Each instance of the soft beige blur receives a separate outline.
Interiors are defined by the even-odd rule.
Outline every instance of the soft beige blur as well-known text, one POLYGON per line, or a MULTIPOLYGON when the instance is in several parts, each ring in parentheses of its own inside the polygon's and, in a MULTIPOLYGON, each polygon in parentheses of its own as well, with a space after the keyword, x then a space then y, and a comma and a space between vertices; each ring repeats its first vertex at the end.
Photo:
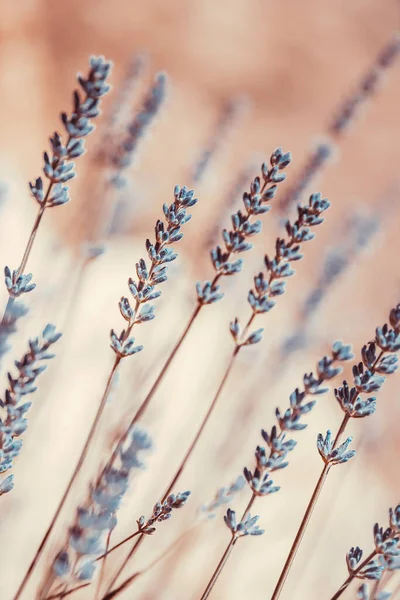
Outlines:
MULTIPOLYGON (((84 442, 111 365, 108 331, 122 326, 117 304, 164 203, 170 201, 174 184, 190 184, 190 170, 211 133, 222 106, 234 94, 246 94, 251 105, 231 131, 212 168, 196 191, 200 200, 178 250, 179 258, 157 304, 158 319, 137 329, 136 338, 146 346, 142 354, 125 361, 119 383, 96 444, 25 598, 32 599, 45 564, 60 547, 78 500, 83 497, 124 418, 141 402, 169 349, 183 329, 194 303, 194 281, 212 276, 204 239, 226 212, 222 201, 243 166, 255 159, 258 165, 279 144, 294 154, 288 176, 294 179, 310 149, 323 135, 334 108, 350 91, 399 23, 400 6, 397 0, 302 0, 147 0, 69 0, 63 3, 46 0, 1 1, 0 6, 0 179, 8 186, 6 202, 0 209, 1 264, 17 267, 37 209, 27 190, 27 182, 40 174, 44 149, 54 128, 59 129, 59 111, 69 109, 76 71, 86 72, 89 54, 103 54, 116 63, 111 78, 116 89, 132 53, 148 51, 151 63, 133 100, 136 107, 154 72, 164 69, 170 76, 169 98, 129 175, 128 198, 135 205, 122 234, 109 240, 107 253, 88 269, 77 299, 71 299, 78 265, 78 231, 96 211, 102 189, 101 173, 90 160, 102 127, 87 141, 88 153, 77 161, 78 178, 71 183, 71 203, 46 213, 29 264, 38 288, 26 299, 32 311, 22 322, 4 369, 25 350, 27 337, 36 335, 48 321, 64 329, 64 338, 36 393, 22 452, 15 465, 16 490, 1 499, 0 544, 0 600, 10 600, 50 520, 84 442)), ((231 483, 246 464, 251 466, 261 427, 271 428, 276 404, 284 408, 289 394, 337 337, 359 348, 387 318, 390 307, 399 301, 399 125, 400 65, 394 65, 375 97, 345 136, 335 160, 311 191, 320 190, 333 204, 317 240, 305 249, 306 257, 276 309, 264 318, 265 341, 241 356, 219 406, 177 490, 193 489, 191 500, 143 546, 136 559, 136 568, 145 565, 190 525, 197 507, 214 495, 216 488, 231 483), (317 277, 325 249, 343 238, 342 220, 356 208, 374 212, 391 206, 380 234, 333 288, 314 320, 310 347, 289 361, 276 378, 276 349, 297 321, 298 308, 317 277)), ((356 443, 364 431, 364 443, 354 463, 333 469, 281 599, 329 598, 345 577, 345 552, 355 543, 370 550, 372 525, 377 519, 385 525, 388 506, 399 502, 399 375, 390 378, 380 396, 378 413, 367 422, 358 422, 350 428, 356 443)), ((271 212, 254 251, 246 256, 244 275, 223 283, 228 295, 221 304, 205 308, 143 422, 155 440, 156 450, 125 502, 114 540, 122 539, 142 513, 147 515, 168 481, 209 405, 232 350, 227 327, 233 316, 247 317, 246 290, 264 252, 271 252, 280 222, 271 212)), ((308 418, 309 428, 301 434, 289 468, 274 477, 282 492, 256 503, 265 536, 240 540, 211 598, 222 600, 265 600, 271 593, 321 467, 315 446, 316 432, 337 427, 341 416, 331 393, 308 418)), ((186 600, 199 598, 230 536, 220 517, 186 538, 175 552, 120 597, 128 599, 186 600)), ((244 508, 248 494, 246 489, 234 507, 244 508)), ((84 600, 95 597, 92 590, 71 597, 84 600)), ((1 303, 7 300, 1 285, 1 303)))

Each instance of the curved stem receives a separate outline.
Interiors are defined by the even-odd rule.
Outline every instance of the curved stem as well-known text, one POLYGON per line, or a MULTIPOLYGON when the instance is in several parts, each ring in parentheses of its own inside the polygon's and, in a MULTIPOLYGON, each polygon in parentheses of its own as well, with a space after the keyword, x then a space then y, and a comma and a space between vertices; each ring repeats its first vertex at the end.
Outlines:
POLYGON ((374 558, 377 553, 375 549, 370 555, 368 555, 366 559, 350 574, 346 580, 341 586, 337 592, 332 596, 331 600, 337 600, 343 593, 347 589, 349 585, 357 576, 360 572, 370 561, 374 559, 374 558))
MULTIPOLYGON (((306 509, 306 510, 301 523, 280 576, 273 593, 271 600, 277 600, 281 593, 303 538, 317 502, 320 494, 327 478, 332 465, 329 462, 325 463, 306 509)), ((350 417, 346 414, 343 419, 334 442, 333 448, 335 449, 346 427, 350 417)))
POLYGON ((214 572, 206 588, 201 597, 201 600, 206 600, 209 596, 223 569, 229 557, 238 538, 233 535, 214 572))
POLYGON ((98 409, 94 420, 77 463, 62 497, 45 534, 42 539, 34 557, 13 599, 17 600, 21 595, 34 569, 43 553, 44 549, 67 499, 71 489, 87 455, 91 443, 96 432, 113 383, 114 378, 118 368, 121 358, 117 356, 108 379, 102 398, 101 403, 98 409))

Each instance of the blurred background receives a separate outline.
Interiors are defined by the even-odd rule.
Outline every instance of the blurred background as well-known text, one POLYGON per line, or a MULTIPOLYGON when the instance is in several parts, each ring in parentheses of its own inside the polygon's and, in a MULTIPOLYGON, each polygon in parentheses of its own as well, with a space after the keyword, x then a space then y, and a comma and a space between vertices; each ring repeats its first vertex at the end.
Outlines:
MULTIPOLYGON (((193 186, 199 199, 157 306, 157 319, 137 329, 137 341, 145 346, 144 352, 124 362, 100 434, 25 597, 33 599, 42 573, 62 544, 76 510, 122 426, 142 400, 195 307, 195 281, 214 277, 208 253, 262 165, 278 145, 293 153, 293 162, 251 253, 245 254, 245 272, 222 283, 227 297, 219 304, 205 307, 163 383, 142 423, 154 440, 155 450, 124 502, 114 542, 134 530, 137 517, 149 513, 179 463, 214 395, 232 352, 229 323, 235 317, 248 318, 247 292, 266 252, 273 253, 275 236, 282 235, 282 219, 295 213, 284 201, 319 143, 332 143, 332 155, 300 196, 303 201, 315 190, 328 197, 333 205, 314 242, 305 248, 305 257, 273 312, 258 319, 265 330, 263 343, 242 352, 214 415, 176 491, 193 490, 189 503, 143 545, 128 573, 147 565, 193 524, 198 506, 210 501, 219 487, 231 484, 246 465, 252 468, 254 448, 261 442, 260 429, 273 426, 275 406, 286 407, 290 393, 337 339, 353 344, 357 355, 400 299, 399 252, 399 135, 400 61, 393 60, 347 127, 333 135, 331 123, 345 100, 352 97, 400 26, 400 6, 398 0, 355 0, 351 2, 231 0, 69 1, 65 3, 40 0, 2 1, 0 27, 0 248, 3 265, 17 268, 37 211, 26 184, 40 175, 49 135, 60 129, 59 112, 70 110, 76 72, 87 73, 89 55, 101 55, 113 61, 112 92, 104 99, 104 110, 70 187, 71 203, 46 212, 28 265, 38 288, 25 299, 29 310, 12 339, 12 349, 1 363, 5 388, 7 371, 26 348, 26 342, 51 321, 65 334, 33 400, 23 451, 15 464, 16 489, 2 498, 0 526, 0 599, 11 599, 43 535, 82 448, 113 361, 108 338, 110 328, 123 329, 117 304, 153 230, 164 202, 172 203, 174 184, 193 186), (102 158, 112 147, 108 134, 119 136, 141 105, 156 72, 167 73, 167 98, 119 186, 108 186, 109 171, 102 158), (122 100, 118 99, 131 63, 143 55, 142 70, 122 100), (82 266, 82 243, 105 243, 106 253, 82 266), (116 100, 122 111, 117 130, 109 127, 116 100), (196 170, 206 150, 211 158, 200 178, 196 170)), ((359 453, 352 463, 333 468, 281 598, 329 598, 346 577, 345 553, 354 544, 371 551, 373 522, 387 523, 387 508, 399 502, 399 393, 397 376, 390 377, 380 395, 378 413, 349 427, 359 453)), ((289 468, 273 477, 281 491, 256 503, 265 536, 240 540, 211 597, 260 600, 270 597, 322 465, 314 444, 318 432, 337 428, 342 416, 331 391, 308 418, 309 428, 300 434, 289 468)), ((229 539, 221 510, 215 519, 188 533, 168 556, 135 583, 121 598, 198 599, 229 539)), ((234 508, 241 511, 248 501, 248 489, 235 499, 234 508)), ((95 598, 91 588, 70 598, 95 598)), ((110 567, 122 560, 124 553, 109 560, 110 567)), ((6 304, 6 289, 2 286, 1 301, 6 304)), ((355 585, 346 597, 356 598, 355 585)))

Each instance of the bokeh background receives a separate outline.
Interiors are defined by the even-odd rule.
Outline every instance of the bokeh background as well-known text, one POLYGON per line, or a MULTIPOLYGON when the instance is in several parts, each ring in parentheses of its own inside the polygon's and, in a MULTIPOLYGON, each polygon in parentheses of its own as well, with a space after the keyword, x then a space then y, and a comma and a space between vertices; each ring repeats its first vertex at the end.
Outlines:
MULTIPOLYGON (((37 335, 48 321, 65 331, 56 356, 36 393, 22 452, 15 466, 16 489, 1 499, 0 540, 0 599, 11 599, 51 517, 84 443, 112 362, 108 336, 110 327, 122 327, 117 304, 164 203, 171 201, 174 184, 193 186, 193 168, 214 134, 226 103, 239 96, 244 106, 227 131, 203 179, 195 186, 199 202, 158 305, 158 319, 137 329, 137 338, 146 350, 125 363, 97 441, 25 598, 33 598, 44 569, 60 546, 77 507, 124 422, 144 396, 195 306, 194 281, 212 277, 209 253, 216 227, 229 222, 230 204, 241 205, 235 186, 244 170, 248 183, 278 144, 294 154, 285 185, 295 181, 315 144, 326 138, 327 127, 338 106, 349 95, 399 27, 400 7, 398 0, 321 1, 273 0, 147 0, 69 0, 65 3, 42 0, 2 1, 0 24, 0 179, 2 186, 0 245, 2 264, 17 266, 37 210, 26 183, 39 176, 49 135, 59 127, 59 111, 68 109, 77 71, 85 72, 90 54, 102 54, 114 61, 113 91, 104 102, 104 114, 95 134, 88 139, 86 155, 77 162, 78 177, 71 184, 71 203, 46 213, 29 264, 38 289, 26 299, 30 310, 13 339, 13 349, 2 365, 3 375, 25 348, 27 338, 37 335), (107 252, 89 265, 77 286, 82 244, 100 213, 107 187, 98 156, 113 98, 133 56, 145 52, 149 62, 127 106, 134 114, 157 70, 168 73, 168 98, 126 177, 126 186, 113 193, 104 227, 107 252)), ((399 61, 387 72, 378 89, 336 145, 334 157, 308 191, 320 191, 333 202, 326 221, 273 312, 265 317, 265 341, 241 355, 210 425, 179 485, 192 491, 191 500, 142 547, 130 572, 147 564, 192 525, 198 506, 210 500, 218 487, 229 485, 246 465, 251 466, 261 427, 271 428, 275 406, 286 407, 289 394, 337 338, 353 344, 357 352, 400 299, 399 254, 399 61), (330 252, 344 252, 350 263, 305 321, 303 305, 320 280, 330 252), (303 346, 296 351, 284 352, 281 345, 305 323, 303 346), (376 230, 367 244, 352 250, 365 218, 376 230)), ((356 543, 370 552, 373 522, 386 523, 388 507, 399 502, 399 377, 392 376, 380 395, 378 414, 349 427, 359 452, 354 462, 332 469, 282 598, 329 598, 346 576, 345 552, 356 543)), ((225 301, 204 309, 142 423, 154 439, 156 449, 148 461, 148 470, 133 482, 113 540, 122 539, 141 514, 148 514, 177 466, 217 388, 232 349, 228 326, 233 316, 248 317, 246 298, 252 276, 261 266, 263 253, 273 251, 275 238, 282 229, 282 211, 275 210, 264 219, 264 230, 246 260, 244 274, 224 283, 225 301)), ((337 427, 342 417, 331 392, 308 418, 309 426, 300 436, 289 468, 274 477, 282 491, 256 504, 265 536, 241 540, 211 596, 223 600, 269 598, 322 465, 314 444, 317 432, 337 427)), ((141 579, 120 598, 198 599, 230 536, 220 516, 187 535, 169 556, 141 579)), ((234 502, 238 512, 246 505, 247 490, 234 502)), ((93 598, 93 589, 75 594, 76 599, 93 598)), ((123 553, 108 563, 117 564, 123 553)), ((355 598, 355 587, 346 596, 355 598)))

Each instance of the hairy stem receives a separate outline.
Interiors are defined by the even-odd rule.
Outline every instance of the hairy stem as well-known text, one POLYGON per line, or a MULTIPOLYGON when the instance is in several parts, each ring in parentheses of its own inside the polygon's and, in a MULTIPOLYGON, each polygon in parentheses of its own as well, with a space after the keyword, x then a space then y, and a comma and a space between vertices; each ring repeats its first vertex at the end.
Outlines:
MULTIPOLYGON (((273 593, 271 600, 277 600, 281 593, 305 533, 321 492, 329 473, 331 466, 329 462, 325 463, 317 483, 315 487, 299 528, 280 576, 273 593)), ((344 432, 350 417, 346 414, 343 419, 335 439, 333 447, 334 449, 338 444, 340 439, 344 432)))

